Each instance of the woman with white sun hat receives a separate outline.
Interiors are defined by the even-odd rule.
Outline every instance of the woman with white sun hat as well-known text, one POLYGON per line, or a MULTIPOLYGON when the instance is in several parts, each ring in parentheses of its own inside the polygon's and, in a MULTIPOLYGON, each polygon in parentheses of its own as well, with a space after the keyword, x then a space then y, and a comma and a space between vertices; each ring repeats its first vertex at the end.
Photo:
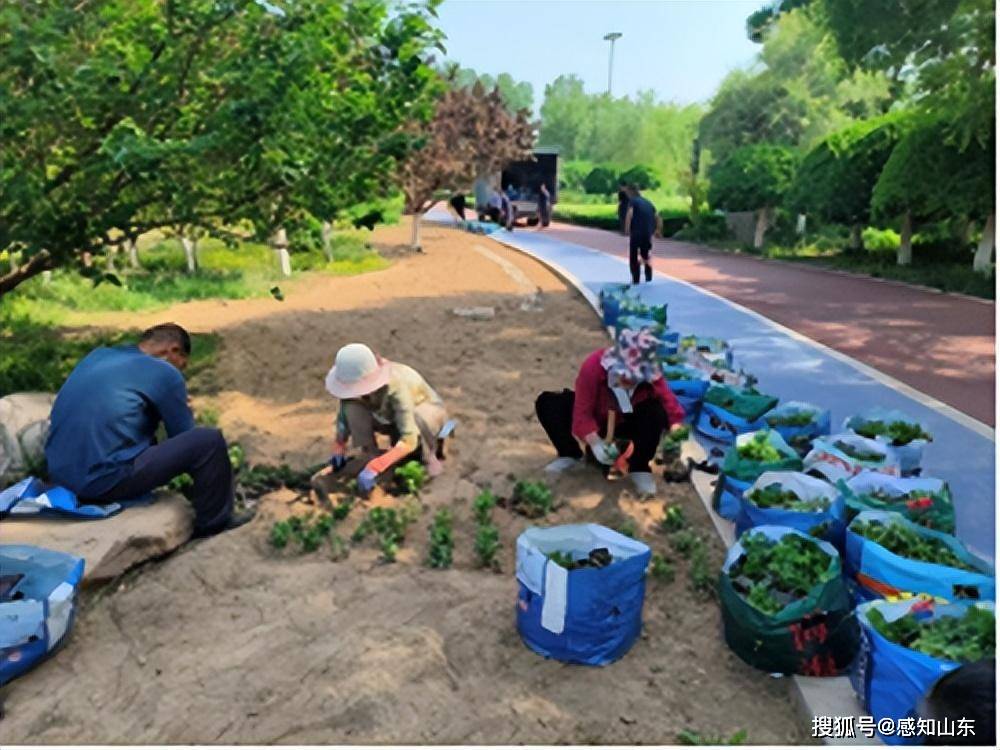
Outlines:
POLYGON ((440 436, 448 420, 447 411, 441 398, 418 372, 409 366, 379 357, 365 344, 353 343, 340 348, 325 381, 327 391, 340 400, 331 464, 333 471, 338 471, 346 465, 349 440, 360 450, 365 461, 364 468, 358 475, 358 487, 363 493, 371 492, 379 475, 405 459, 415 459, 423 462, 432 478, 444 470, 437 452, 440 436), (379 452, 376 433, 389 435, 393 443, 389 451, 379 452))

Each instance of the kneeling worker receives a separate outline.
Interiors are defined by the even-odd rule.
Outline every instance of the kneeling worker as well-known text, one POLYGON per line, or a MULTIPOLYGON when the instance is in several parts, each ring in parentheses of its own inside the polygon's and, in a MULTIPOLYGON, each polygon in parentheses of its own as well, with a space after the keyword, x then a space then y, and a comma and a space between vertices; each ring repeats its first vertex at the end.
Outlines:
POLYGON ((376 356, 370 348, 354 342, 340 349, 326 379, 328 393, 341 400, 336 427, 336 437, 332 452, 330 471, 338 471, 346 466, 348 440, 361 450, 364 467, 357 476, 359 490, 368 494, 374 487, 378 476, 397 463, 412 460, 421 460, 432 478, 444 470, 438 454, 440 435, 448 420, 447 413, 441 398, 420 374, 411 367, 376 356), (388 451, 380 453, 376 440, 376 433, 389 435, 393 443, 388 451))
POLYGON ((615 346, 593 352, 583 362, 573 391, 543 392, 536 401, 536 415, 560 456, 546 467, 547 471, 558 473, 575 465, 585 455, 578 440, 589 446, 587 452, 599 463, 609 468, 615 463, 616 453, 606 441, 613 439, 607 433, 610 412, 616 425, 613 437, 631 441, 634 450, 628 460, 629 473, 639 495, 655 495, 656 489, 650 467, 664 431, 678 429, 683 426, 684 411, 663 379, 657 357, 658 340, 648 329, 638 330, 621 330, 615 346))

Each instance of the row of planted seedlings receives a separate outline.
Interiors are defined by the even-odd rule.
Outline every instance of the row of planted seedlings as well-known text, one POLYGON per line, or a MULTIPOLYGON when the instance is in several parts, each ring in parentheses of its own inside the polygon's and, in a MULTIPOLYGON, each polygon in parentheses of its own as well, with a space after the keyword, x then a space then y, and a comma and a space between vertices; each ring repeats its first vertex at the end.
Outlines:
MULTIPOLYGON (((972 553, 955 537, 955 503, 946 481, 921 475, 922 455, 933 438, 922 425, 900 412, 875 409, 846 419, 839 433, 832 434, 830 412, 808 403, 786 402, 757 390, 755 378, 735 368, 731 346, 721 339, 679 336, 677 352, 664 352, 662 366, 668 385, 680 400, 710 457, 704 468, 718 472, 713 501, 714 510, 735 523, 738 539, 728 553, 718 583, 726 642, 746 663, 772 673, 832 676, 847 671, 866 710, 877 718, 906 718, 938 677, 964 664, 995 657, 995 580, 992 565, 972 553)), ((664 463, 676 473, 677 445, 664 441, 664 463)))

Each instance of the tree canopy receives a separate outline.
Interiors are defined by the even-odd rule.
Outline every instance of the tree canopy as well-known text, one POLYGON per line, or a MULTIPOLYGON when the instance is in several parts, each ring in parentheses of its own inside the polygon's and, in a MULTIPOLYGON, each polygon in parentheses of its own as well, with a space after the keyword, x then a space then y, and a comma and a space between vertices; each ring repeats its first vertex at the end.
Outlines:
POLYGON ((82 13, 57 0, 7 4, 0 8, 0 132, 5 155, 0 166, 0 248, 18 250, 28 261, 0 281, 0 293, 40 270, 114 244, 117 233, 134 234, 159 226, 192 224, 224 235, 235 223, 248 222, 260 238, 309 214, 324 218, 357 201, 358 192, 376 193, 388 189, 394 161, 406 153, 410 140, 401 125, 427 116, 435 77, 429 63, 441 37, 430 21, 437 0, 407 4, 390 14, 386 4, 372 0, 346 4, 301 0, 278 14, 251 0, 218 3, 201 0, 108 0, 82 13))
POLYGON ((710 171, 711 185, 709 191, 709 200, 711 204, 729 211, 752 211, 779 206, 783 202, 785 194, 794 176, 796 165, 796 157, 790 148, 775 145, 758 144, 743 147, 733 152, 724 160, 713 165, 710 171))

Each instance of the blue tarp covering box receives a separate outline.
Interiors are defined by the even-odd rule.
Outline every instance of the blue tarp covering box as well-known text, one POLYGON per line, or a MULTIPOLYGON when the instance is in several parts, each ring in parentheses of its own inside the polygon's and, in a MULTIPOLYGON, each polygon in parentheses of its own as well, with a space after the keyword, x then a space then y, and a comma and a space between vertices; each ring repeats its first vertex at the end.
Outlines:
POLYGON ((562 661, 596 666, 610 663, 620 658, 629 650, 641 631, 646 571, 652 553, 645 544, 596 524, 577 524, 546 528, 530 527, 518 537, 516 554, 519 589, 516 617, 518 630, 525 644, 540 655, 562 661), (607 548, 614 560, 606 567, 568 570, 547 558, 553 552, 571 553, 575 560, 586 558, 593 549, 607 548))
POLYGON ((73 622, 77 590, 83 575, 84 560, 66 554, 28 545, 0 545, 0 573, 5 579, 4 594, 0 601, 0 687, 29 670, 51 653, 63 642, 73 622))
MULTIPOLYGON (((918 703, 940 677, 962 665, 955 662, 936 658, 893 642, 884 637, 874 628, 870 619, 872 613, 878 612, 890 623, 912 613, 919 619, 937 619, 943 617, 961 617, 971 605, 994 611, 994 603, 974 603, 960 602, 944 604, 918 599, 893 602, 878 600, 859 605, 856 611, 862 630, 861 650, 851 675, 851 682, 866 711, 873 717, 877 726, 880 719, 889 718, 897 725, 900 719, 913 716, 918 703)), ((903 737, 896 733, 885 735, 879 734, 879 739, 888 744, 922 744, 921 737, 903 737)))
POLYGON ((953 536, 919 526, 897 513, 882 511, 866 511, 859 514, 848 527, 845 537, 845 571, 857 582, 857 594, 860 599, 894 596, 902 593, 925 594, 949 600, 963 598, 991 601, 995 600, 995 580, 992 566, 970 552, 953 536), (939 542, 949 549, 961 563, 972 570, 912 559, 896 554, 856 532, 859 526, 864 523, 899 524, 908 532, 939 542))
POLYGON ((710 384, 707 374, 699 370, 683 365, 670 365, 664 364, 662 367, 665 381, 685 411, 685 422, 692 425, 699 413, 704 395, 710 384))
MULTIPOLYGON (((875 424, 880 422, 885 429, 894 423, 902 423, 915 427, 920 427, 919 422, 901 411, 873 408, 863 413, 847 418, 844 423, 844 429, 858 433, 870 431, 875 424)), ((924 450, 930 438, 915 439, 903 445, 896 446, 888 435, 876 434, 874 439, 886 445, 890 451, 904 476, 912 475, 919 472, 924 450)))

